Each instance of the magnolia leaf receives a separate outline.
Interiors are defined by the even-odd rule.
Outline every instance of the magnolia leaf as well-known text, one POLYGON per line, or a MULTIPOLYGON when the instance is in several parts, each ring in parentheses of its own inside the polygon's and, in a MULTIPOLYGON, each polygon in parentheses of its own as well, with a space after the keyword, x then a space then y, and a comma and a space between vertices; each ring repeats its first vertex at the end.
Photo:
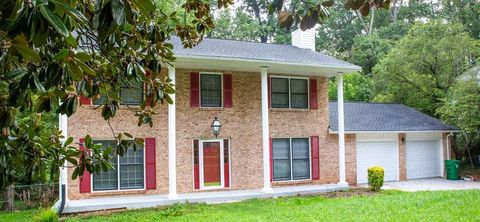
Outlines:
POLYGON ((361 9, 359 9, 362 16, 367 16, 369 14, 370 6, 368 2, 366 2, 359 8, 361 9))
POLYGON ((150 14, 155 8, 155 6, 152 0, 132 0, 132 2, 140 11, 144 16, 150 16, 150 14))
POLYGON ((49 0, 49 1, 62 8, 65 9, 66 13, 73 17, 77 20, 81 22, 88 22, 88 19, 79 11, 67 4, 67 3, 56 0, 49 0))
POLYGON ((92 76, 96 76, 96 74, 94 70, 93 70, 87 65, 85 63, 81 61, 76 59, 76 64, 80 67, 82 71, 92 76))
POLYGON ((334 4, 333 0, 328 0, 324 2, 320 5, 326 6, 324 7, 329 7, 333 6, 333 2, 334 4))
POLYGON ((84 52, 79 52, 75 54, 75 57, 84 62, 87 62, 92 60, 92 59, 91 55, 84 52))
POLYGON ((46 7, 44 6, 40 6, 39 8, 41 13, 44 17, 47 21, 48 20, 51 25, 61 34, 65 36, 69 36, 70 34, 68 30, 65 25, 60 18, 46 7))
POLYGON ((125 20, 125 6, 123 2, 124 1, 116 0, 111 0, 111 3, 112 15, 116 24, 119 25, 119 26, 124 24, 125 20))
POLYGON ((279 19, 280 24, 284 24, 287 20, 289 16, 289 13, 286 11, 281 11, 278 16, 278 21, 279 19))
POLYGON ((59 61, 63 60, 68 56, 69 52, 69 50, 65 48, 64 48, 58 52, 53 58, 55 61, 59 61))
POLYGON ((40 56, 32 49, 27 45, 19 44, 15 44, 12 46, 14 46, 18 53, 27 59, 32 61, 35 62, 39 63, 41 60, 40 56))

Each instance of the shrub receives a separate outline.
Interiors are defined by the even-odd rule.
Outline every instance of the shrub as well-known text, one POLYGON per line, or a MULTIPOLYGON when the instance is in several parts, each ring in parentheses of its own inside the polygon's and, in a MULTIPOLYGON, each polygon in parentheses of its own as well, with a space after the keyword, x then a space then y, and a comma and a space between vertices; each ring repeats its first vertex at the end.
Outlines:
POLYGON ((49 208, 48 209, 42 210, 38 215, 34 217, 34 221, 37 222, 58 222, 59 220, 59 219, 58 215, 56 211, 49 208))
POLYGON ((368 181, 370 188, 374 191, 378 191, 383 186, 384 180, 384 170, 382 167, 378 166, 373 166, 375 167, 370 167, 368 170, 368 181))

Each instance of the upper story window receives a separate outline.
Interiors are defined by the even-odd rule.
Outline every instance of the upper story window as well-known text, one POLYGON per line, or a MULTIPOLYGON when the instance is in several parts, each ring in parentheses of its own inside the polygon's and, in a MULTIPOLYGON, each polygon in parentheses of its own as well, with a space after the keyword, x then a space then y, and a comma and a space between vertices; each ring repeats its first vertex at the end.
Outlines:
POLYGON ((308 100, 309 102, 308 94, 308 79, 300 78, 271 77, 271 108, 281 108, 304 109, 308 109, 308 100))
POLYGON ((309 138, 281 138, 279 139, 272 139, 273 169, 273 181, 282 181, 299 180, 310 179, 310 153, 309 138))
MULTIPOLYGON (((119 93, 120 95, 121 104, 126 105, 139 105, 142 103, 144 94, 144 89, 143 84, 142 82, 132 81, 129 86, 123 85, 122 86, 119 93)), ((94 100, 93 103, 95 105, 102 105, 105 101, 107 96, 101 95, 100 98, 94 100)))
MULTIPOLYGON (((132 147, 129 147, 126 153, 122 156, 115 155, 113 151, 110 155, 110 161, 115 168, 92 174, 92 185, 93 191, 123 190, 132 189, 144 189, 144 183, 145 168, 144 159, 144 151, 143 147, 137 147, 135 152, 132 147)), ((102 143, 102 149, 106 149, 108 147, 115 149, 116 143, 115 141, 94 141, 94 143, 102 143)))
POLYGON ((201 107, 222 107, 222 76, 221 74, 211 73, 200 73, 200 101, 201 107))

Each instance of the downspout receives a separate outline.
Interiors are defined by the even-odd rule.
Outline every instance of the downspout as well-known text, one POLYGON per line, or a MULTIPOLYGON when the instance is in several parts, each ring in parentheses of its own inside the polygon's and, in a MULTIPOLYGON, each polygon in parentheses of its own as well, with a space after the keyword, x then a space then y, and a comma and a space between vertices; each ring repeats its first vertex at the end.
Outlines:
MULTIPOLYGON (((54 208, 56 208, 59 215, 62 214, 66 203, 67 196, 66 192, 67 176, 68 178, 67 171, 67 164, 66 161, 62 167, 60 167, 59 184, 59 191, 60 189, 59 195, 60 195, 59 199, 55 205, 54 208)), ((66 141, 67 135, 68 124, 67 123, 68 119, 66 115, 61 115, 60 113, 59 118, 59 128, 61 131, 61 135, 64 137, 60 140, 62 144, 66 141)))
POLYGON ((453 134, 453 132, 450 132, 450 133, 446 135, 447 151, 447 159, 450 160, 451 158, 451 146, 449 136, 450 138, 453 134))

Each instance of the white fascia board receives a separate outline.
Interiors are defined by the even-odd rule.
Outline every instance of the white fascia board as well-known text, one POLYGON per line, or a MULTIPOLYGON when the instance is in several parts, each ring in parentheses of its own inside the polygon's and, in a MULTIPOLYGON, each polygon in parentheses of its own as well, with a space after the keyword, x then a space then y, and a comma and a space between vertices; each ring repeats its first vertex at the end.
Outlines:
MULTIPOLYGON (((377 134, 386 133, 440 133, 461 132, 461 130, 428 130, 424 131, 345 131, 345 134, 369 134, 373 133, 377 134)), ((329 128, 329 133, 332 134, 338 134, 338 131, 334 131, 330 129, 329 128)))
POLYGON ((312 76, 317 76, 332 77, 338 74, 343 74, 360 71, 362 67, 356 66, 347 67, 326 65, 306 64, 302 64, 287 62, 277 61, 259 60, 236 58, 213 57, 203 56, 174 55, 176 56, 175 66, 179 68, 201 68, 223 70, 230 70, 247 71, 258 72, 259 67, 268 67, 270 73, 300 74, 312 76))

